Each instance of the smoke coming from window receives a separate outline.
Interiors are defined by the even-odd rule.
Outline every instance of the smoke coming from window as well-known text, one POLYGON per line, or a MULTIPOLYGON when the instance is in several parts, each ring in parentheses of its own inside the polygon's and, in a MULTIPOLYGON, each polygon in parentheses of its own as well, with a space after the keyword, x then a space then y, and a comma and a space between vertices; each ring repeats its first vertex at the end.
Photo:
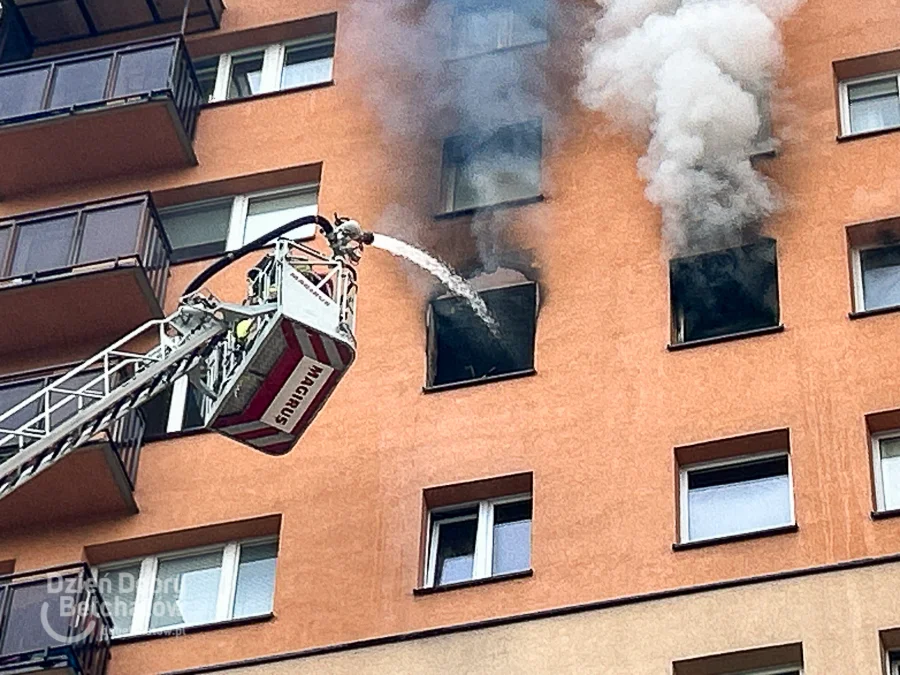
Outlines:
POLYGON ((647 152, 638 162, 639 173, 647 182, 646 197, 662 209, 664 237, 674 253, 737 245, 778 208, 771 183, 750 164, 762 123, 760 111, 768 101, 783 60, 778 23, 789 15, 802 0, 610 0, 596 23, 594 36, 585 50, 586 62, 578 96, 587 107, 603 112, 618 125, 648 139, 647 152))
MULTIPOLYGON (((563 78, 549 77, 546 42, 549 28, 559 9, 553 0, 357 0, 348 10, 346 43, 352 47, 366 97, 377 111, 385 139, 394 152, 396 173, 385 177, 397 195, 397 205, 389 206, 377 227, 452 258, 450 235, 458 239, 461 229, 468 237, 482 268, 496 268, 502 253, 507 214, 478 209, 540 193, 541 126, 535 143, 534 124, 542 124, 544 139, 556 132, 560 117, 555 105, 563 78), (433 220, 435 214, 472 210, 478 211, 474 217, 442 227, 433 220), (435 230, 448 233, 443 242, 435 239, 435 230), (511 127, 524 130, 517 135, 501 130, 511 127), (403 222, 387 222, 402 215, 403 222)), ((569 83, 570 93, 578 81, 573 77, 569 83)))

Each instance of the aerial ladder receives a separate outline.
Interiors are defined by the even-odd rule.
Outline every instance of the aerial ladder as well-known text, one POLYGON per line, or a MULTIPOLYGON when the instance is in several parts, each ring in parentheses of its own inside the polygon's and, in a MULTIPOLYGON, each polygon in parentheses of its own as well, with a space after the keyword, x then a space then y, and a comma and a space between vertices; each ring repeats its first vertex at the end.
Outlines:
POLYGON ((355 359, 356 265, 363 247, 374 239, 354 221, 336 217, 334 224, 320 216, 308 216, 293 221, 215 262, 189 284, 175 311, 163 319, 149 321, 0 415, 0 448, 13 454, 0 464, 0 499, 83 445, 186 375, 201 396, 206 427, 262 452, 276 456, 289 452, 324 404, 355 359), (241 304, 221 301, 202 287, 214 275, 239 258, 273 241, 275 246, 247 274, 247 296, 241 304), (316 223, 332 250, 329 255, 281 236, 300 226, 316 223), (22 411, 41 411, 22 424, 22 411))

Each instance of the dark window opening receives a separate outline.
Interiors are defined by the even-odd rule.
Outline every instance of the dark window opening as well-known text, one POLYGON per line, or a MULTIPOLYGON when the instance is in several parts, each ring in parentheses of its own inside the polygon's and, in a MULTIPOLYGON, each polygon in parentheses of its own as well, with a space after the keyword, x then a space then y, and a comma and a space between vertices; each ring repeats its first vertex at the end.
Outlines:
POLYGON ((682 343, 730 335, 777 326, 779 322, 779 315, 776 246, 773 239, 763 239, 753 244, 672 261, 670 267, 674 342, 682 343))
POLYGON ((164 390, 145 403, 141 408, 145 423, 144 440, 157 440, 174 433, 204 428, 203 395, 192 384, 188 383, 183 407, 179 406, 178 410, 173 410, 173 393, 174 385, 164 390), (173 428, 169 429, 169 422, 173 415, 173 428))
POLYGON ((506 375, 530 372, 534 367, 534 351, 538 294, 536 283, 529 282, 501 288, 490 289, 479 293, 497 323, 499 335, 495 336, 484 322, 479 319, 466 301, 458 297, 439 298, 431 303, 430 312, 428 350, 429 363, 428 388, 506 375))

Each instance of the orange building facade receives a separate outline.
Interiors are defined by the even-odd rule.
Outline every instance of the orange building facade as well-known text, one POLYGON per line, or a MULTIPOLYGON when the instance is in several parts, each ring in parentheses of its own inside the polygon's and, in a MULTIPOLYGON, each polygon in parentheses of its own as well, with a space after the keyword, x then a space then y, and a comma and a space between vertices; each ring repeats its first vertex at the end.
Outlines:
MULTIPOLYGON (((777 185, 781 208, 764 228, 763 288, 731 285, 703 306, 681 269, 724 269, 720 251, 673 258, 635 165, 646 147, 576 101, 580 43, 598 16, 593 2, 562 0, 536 35, 491 49, 538 49, 555 92, 498 145, 527 160, 498 199, 468 187, 465 163, 494 140, 467 144, 459 110, 417 124, 416 93, 434 99, 447 64, 431 65, 361 0, 191 0, 183 37, 181 2, 4 1, 0 77, 0 412, 10 410, 47 382, 139 325, 174 310, 187 283, 213 261, 278 221, 311 213, 350 215, 367 227, 431 249, 474 280, 510 342, 485 356, 486 332, 425 273, 371 246, 358 267, 357 361, 291 454, 271 458, 201 428, 201 397, 183 381, 168 394, 12 490, 0 478, 1 672, 71 672, 83 675, 216 672, 253 673, 519 672, 849 674, 900 673, 900 602, 893 591, 900 551, 900 487, 891 440, 900 435, 900 375, 894 375, 900 280, 900 166, 895 162, 900 114, 897 7, 883 0, 858 8, 830 1, 804 3, 781 26, 786 60, 770 106, 776 149, 752 160, 777 185), (39 620, 47 579, 77 579, 78 597, 110 607, 89 645, 53 638, 39 620)), ((229 267, 207 284, 216 296, 239 303, 260 252, 229 267)), ((0 460, 14 462, 17 448, 0 446, 0 460)), ((428 10, 411 5, 405 26, 428 10)))

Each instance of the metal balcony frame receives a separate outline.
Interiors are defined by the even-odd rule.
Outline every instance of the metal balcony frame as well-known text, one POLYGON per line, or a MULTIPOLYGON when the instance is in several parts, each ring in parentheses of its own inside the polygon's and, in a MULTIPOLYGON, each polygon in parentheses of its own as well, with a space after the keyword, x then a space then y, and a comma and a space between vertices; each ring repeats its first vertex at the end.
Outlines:
MULTIPOLYGON (((218 30, 221 26, 221 17, 225 7, 224 3, 219 0, 203 0, 207 10, 207 14, 202 14, 186 12, 187 16, 182 15, 172 19, 163 19, 159 12, 158 8, 153 0, 144 0, 154 20, 150 22, 145 22, 123 26, 110 30, 98 30, 90 14, 89 8, 81 0, 76 4, 88 29, 87 33, 51 41, 37 42, 22 19, 22 27, 27 38, 34 47, 38 47, 61 44, 129 31, 137 31, 157 26, 172 25, 175 31, 180 23, 183 28, 192 19, 210 16, 212 27, 206 30, 218 30), (214 5, 221 5, 221 11, 217 12, 214 5)), ((18 11, 16 0, 0 0, 0 4, 4 5, 4 11, 11 7, 10 11, 18 11)), ((190 0, 185 0, 187 11, 190 0)), ((48 0, 48 4, 54 4, 54 0, 48 0)))
POLYGON ((1 649, 11 617, 8 604, 12 595, 5 592, 9 587, 24 586, 56 577, 77 582, 75 593, 79 602, 90 608, 94 629, 79 641, 75 641, 90 622, 85 617, 74 617, 68 628, 68 644, 54 646, 48 645, 40 649, 0 656, 0 673, 20 673, 25 670, 70 667, 78 675, 104 675, 110 658, 110 643, 112 624, 108 610, 100 594, 89 566, 84 562, 21 573, 0 576, 0 647, 1 649), (80 621, 82 625, 74 625, 80 621))
POLYGON ((0 130, 13 126, 98 110, 109 110, 113 102, 132 105, 155 100, 170 100, 174 106, 189 144, 196 133, 197 119, 202 101, 200 85, 184 40, 182 36, 148 39, 110 47, 98 48, 38 59, 34 59, 0 68, 0 78, 6 75, 49 68, 49 72, 45 81, 40 110, 8 118, 0 118, 0 130), (103 97, 98 100, 55 108, 48 108, 55 71, 62 65, 108 56, 112 59, 107 74, 103 97), (166 89, 115 96, 114 91, 118 73, 118 64, 122 55, 132 52, 144 51, 169 44, 176 45, 169 66, 166 89))
POLYGON ((47 210, 27 213, 5 219, 0 219, 0 231, 10 227, 12 231, 5 252, 0 249, 0 292, 8 286, 21 287, 20 283, 45 281, 79 275, 79 269, 105 271, 109 266, 113 269, 120 267, 123 260, 136 259, 148 276, 150 287, 158 306, 157 311, 161 313, 172 254, 172 248, 150 193, 146 192, 107 200, 100 200, 47 210), (69 265, 17 275, 11 274, 12 264, 17 242, 18 229, 33 221, 61 217, 69 214, 76 215, 75 231, 69 254, 69 265), (137 229, 135 251, 131 254, 112 259, 76 262, 82 242, 85 215, 92 211, 126 205, 131 203, 143 203, 144 207, 137 229), (158 269, 153 268, 158 243, 163 243, 164 264, 158 269), (10 280, 18 280, 20 284, 10 284, 10 280))

